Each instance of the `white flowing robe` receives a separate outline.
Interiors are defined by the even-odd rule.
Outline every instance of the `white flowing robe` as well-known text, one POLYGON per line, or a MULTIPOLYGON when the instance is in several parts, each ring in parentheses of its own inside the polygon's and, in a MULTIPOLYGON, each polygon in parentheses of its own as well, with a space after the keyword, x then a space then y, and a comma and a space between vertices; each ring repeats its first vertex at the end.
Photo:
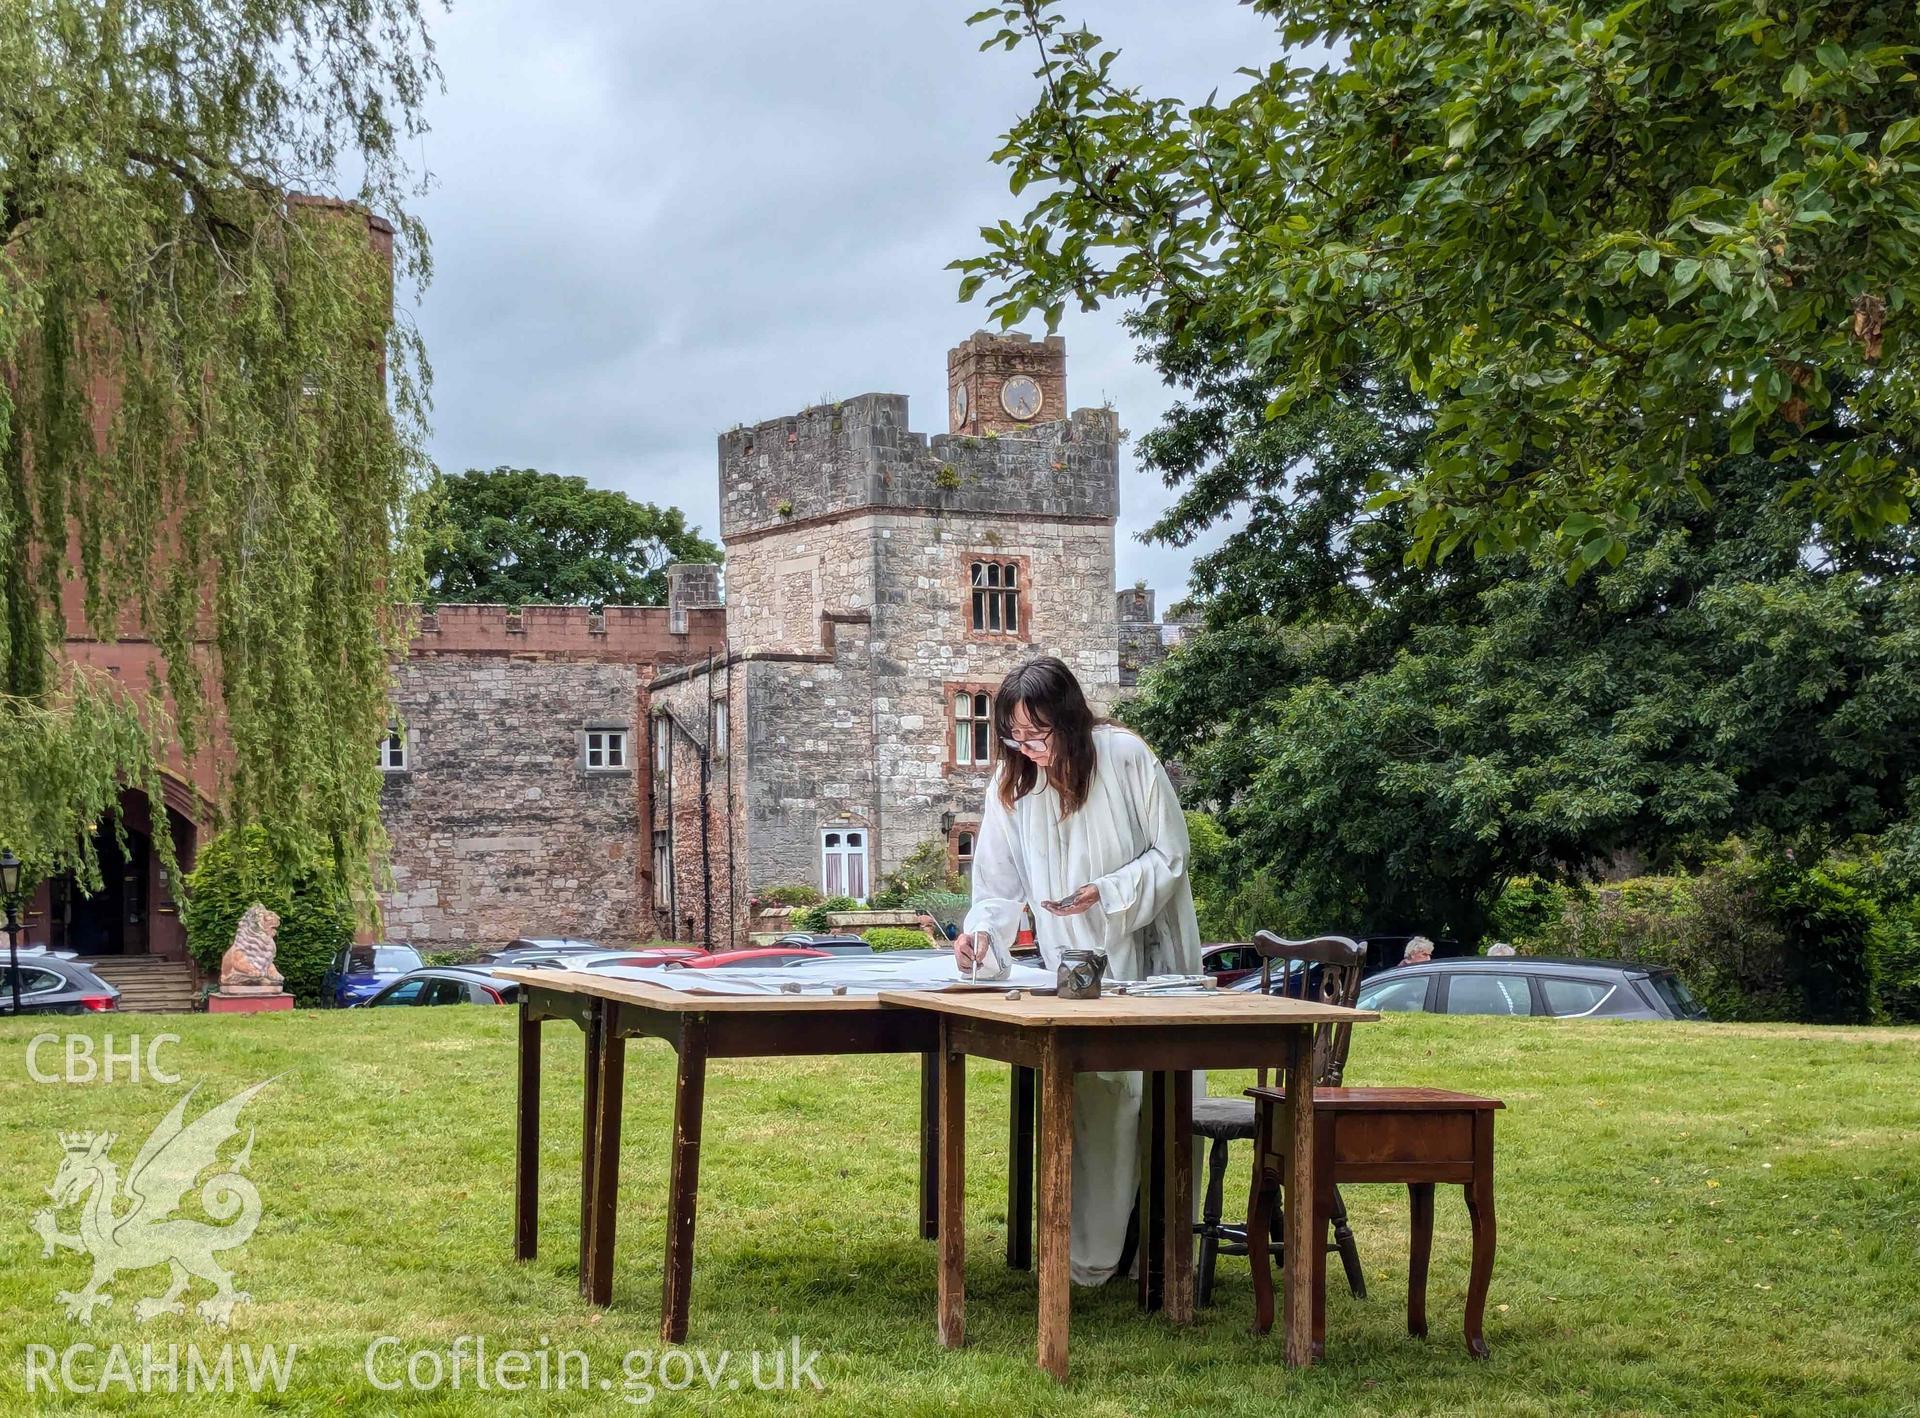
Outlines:
MULTIPOLYGON (((1031 905, 1037 946, 1048 969, 1056 968, 1065 949, 1097 947, 1107 951, 1107 980, 1134 980, 1165 973, 1201 972, 1199 933, 1188 875, 1189 837, 1184 817, 1163 766, 1143 741, 1123 728, 1102 724, 1094 729, 1096 764, 1085 804, 1063 820, 1059 796, 1042 773, 1037 787, 1008 808, 1001 803, 997 775, 987 792, 972 868, 972 902, 963 928, 986 940, 992 953, 980 966, 977 978, 998 978, 1008 973, 1024 907, 1031 905), (1098 888, 1100 902, 1082 914, 1058 916, 1040 906, 1090 884, 1098 888)), ((1138 1127, 1143 1075, 1137 1072, 1079 1073, 1075 1083, 1070 1269, 1075 1284, 1101 1284, 1117 1270, 1138 1178, 1138 1127)), ((1196 1093, 1204 1093, 1204 1075, 1195 1074, 1196 1093)))

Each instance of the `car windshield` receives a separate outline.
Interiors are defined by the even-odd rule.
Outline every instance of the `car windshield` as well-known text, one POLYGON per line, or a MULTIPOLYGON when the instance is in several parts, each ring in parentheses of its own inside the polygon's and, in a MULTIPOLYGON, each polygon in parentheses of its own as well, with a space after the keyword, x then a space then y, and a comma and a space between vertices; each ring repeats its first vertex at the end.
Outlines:
POLYGON ((421 959, 413 949, 406 947, 376 947, 373 953, 372 968, 377 971, 402 973, 422 967, 421 959))

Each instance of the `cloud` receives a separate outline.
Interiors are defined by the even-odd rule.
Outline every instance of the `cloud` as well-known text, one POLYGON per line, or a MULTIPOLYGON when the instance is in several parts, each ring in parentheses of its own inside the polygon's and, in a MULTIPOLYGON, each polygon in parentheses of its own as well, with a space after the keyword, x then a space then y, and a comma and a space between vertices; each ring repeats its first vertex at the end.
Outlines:
MULTIPOLYGON (((1020 211, 987 154, 1032 95, 1030 55, 977 52, 980 35, 963 24, 969 6, 929 0, 626 3, 620 0, 464 0, 434 24, 448 91, 432 100, 421 158, 437 179, 420 208, 433 237, 437 274, 417 314, 436 371, 433 453, 442 467, 533 465, 679 507, 711 534, 717 521, 715 434, 819 401, 875 390, 908 393, 919 429, 944 430, 944 351, 985 321, 982 307, 958 305, 948 261, 975 250, 977 227, 1020 211)), ((1235 83, 1234 69, 1277 53, 1270 24, 1228 0, 1085 2, 1087 22, 1122 47, 1125 80, 1195 98, 1235 83)), ((1112 314, 1067 317, 1070 403, 1113 401, 1128 429, 1147 430, 1170 400, 1112 314)), ((1142 547, 1132 536, 1166 504, 1167 490, 1125 460, 1117 580, 1149 579, 1170 602, 1182 587, 1193 550, 1142 547)))

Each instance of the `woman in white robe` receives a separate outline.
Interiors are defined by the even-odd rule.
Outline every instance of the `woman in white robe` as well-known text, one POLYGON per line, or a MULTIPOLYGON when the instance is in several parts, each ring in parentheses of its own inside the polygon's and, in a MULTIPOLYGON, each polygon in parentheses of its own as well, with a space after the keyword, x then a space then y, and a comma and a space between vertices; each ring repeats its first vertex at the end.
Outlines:
MULTIPOLYGON (((1200 942, 1188 875, 1189 838, 1186 823, 1165 770, 1145 743, 1124 727, 1094 721, 1079 685, 1063 661, 1046 656, 1017 666, 1001 685, 994 709, 1000 763, 987 793, 973 858, 971 907, 953 949, 963 971, 983 980, 1007 974, 1024 909, 1032 908, 1037 945, 1047 968, 1056 968, 1064 950, 1093 947, 1107 952, 1107 980, 1138 980, 1150 975, 1201 972, 1200 942)), ((1112 1277, 1118 1267, 1137 1185, 1141 1073, 1079 1073, 1075 1087, 1070 1268, 1074 1284, 1097 1285, 1112 1277)), ((1204 1077, 1196 1074, 1196 1091, 1204 1093, 1204 1077)))

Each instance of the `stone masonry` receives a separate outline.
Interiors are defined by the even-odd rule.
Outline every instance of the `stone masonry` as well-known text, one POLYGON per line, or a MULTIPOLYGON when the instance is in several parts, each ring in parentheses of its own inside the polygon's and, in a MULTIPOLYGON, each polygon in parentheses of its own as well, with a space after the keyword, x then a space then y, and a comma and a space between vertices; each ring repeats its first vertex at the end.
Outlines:
POLYGON ((949 354, 950 378, 980 415, 945 435, 912 432, 904 395, 873 393, 721 434, 718 451, 725 567, 672 566, 667 608, 445 606, 426 616, 396 685, 396 718, 404 725, 406 764, 389 772, 383 799, 395 874, 385 918, 389 937, 428 946, 497 946, 519 935, 581 935, 615 946, 656 936, 745 946, 753 894, 776 884, 841 882, 868 894, 922 842, 943 841, 957 866, 978 823, 994 750, 975 756, 973 714, 1017 662, 1043 652, 1061 656, 1101 710, 1179 634, 1155 622, 1152 592, 1114 589, 1114 524, 1118 503, 1118 420, 1111 409, 1067 410, 1064 343, 980 334, 949 354), (1019 375, 1044 391, 1034 419, 1008 418, 996 391, 1019 375), (619 767, 587 765, 583 738, 594 730, 626 733, 619 767))
POLYGON ((991 765, 958 750, 969 731, 958 712, 1032 654, 1055 653, 1071 666, 1100 710, 1120 689, 1120 633, 1116 617, 1113 528, 1118 506, 1118 424, 1111 409, 1066 410, 1064 343, 980 334, 949 355, 950 377, 976 411, 1002 380, 1023 373, 1046 391, 1040 417, 933 437, 910 430, 905 396, 873 393, 730 431, 719 439, 721 534, 727 549, 725 658, 658 676, 651 687, 655 712, 702 715, 717 697, 728 704, 724 792, 709 770, 704 840, 655 796, 653 830, 674 864, 673 916, 682 922, 724 895, 739 936, 752 893, 783 883, 827 884, 829 844, 860 840, 869 891, 923 842, 943 840, 942 815, 951 813, 950 852, 976 827, 991 765), (1002 598, 990 623, 976 623, 975 593, 985 575, 1002 598), (731 847, 725 892, 716 891, 715 843, 731 847))

